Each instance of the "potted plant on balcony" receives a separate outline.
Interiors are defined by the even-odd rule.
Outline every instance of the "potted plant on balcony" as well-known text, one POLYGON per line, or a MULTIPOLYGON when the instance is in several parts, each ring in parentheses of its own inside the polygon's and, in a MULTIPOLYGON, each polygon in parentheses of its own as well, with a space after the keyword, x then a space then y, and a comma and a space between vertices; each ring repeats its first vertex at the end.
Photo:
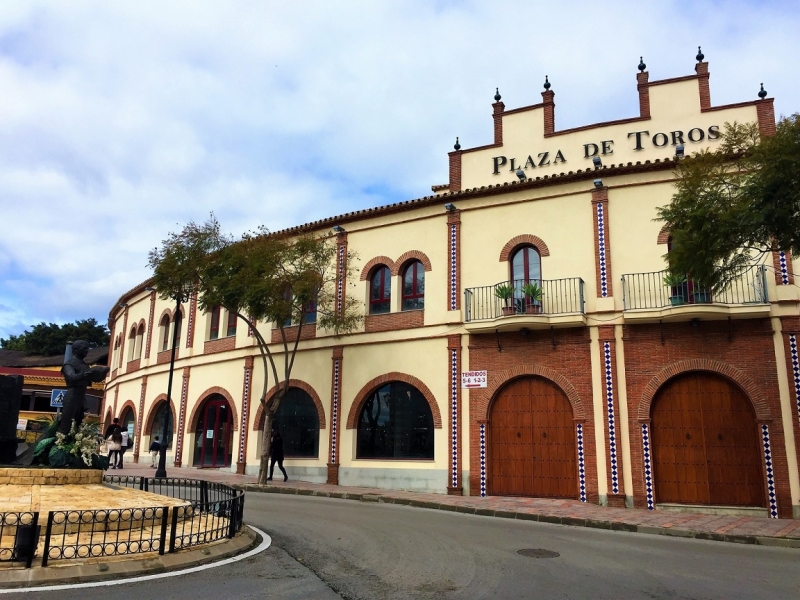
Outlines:
POLYGON ((694 282, 693 294, 693 299, 695 304, 707 303, 711 303, 711 295, 709 289, 703 285, 698 282, 694 282))
POLYGON ((510 301, 513 295, 513 288, 507 284, 496 285, 495 292, 496 297, 503 301, 502 311, 502 315, 505 316, 513 315, 516 310, 515 306, 511 305, 509 301, 510 301))
POLYGON ((521 289, 527 299, 526 307, 525 310, 526 314, 538 314, 542 312, 542 308, 541 304, 543 292, 541 286, 534 282, 526 282, 521 289))
POLYGON ((683 304, 686 302, 686 298, 684 294, 686 281, 686 276, 682 274, 676 274, 668 271, 664 277, 663 282, 665 286, 670 288, 670 302, 672 306, 678 306, 683 304))

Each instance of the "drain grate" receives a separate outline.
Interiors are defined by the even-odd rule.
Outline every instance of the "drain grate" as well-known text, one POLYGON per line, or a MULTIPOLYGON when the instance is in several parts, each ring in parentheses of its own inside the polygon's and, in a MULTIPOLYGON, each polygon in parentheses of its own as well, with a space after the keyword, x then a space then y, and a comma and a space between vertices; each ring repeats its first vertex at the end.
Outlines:
POLYGON ((521 549, 517 551, 520 555, 528 557, 537 558, 555 558, 561 555, 557 552, 553 551, 544 549, 521 549))

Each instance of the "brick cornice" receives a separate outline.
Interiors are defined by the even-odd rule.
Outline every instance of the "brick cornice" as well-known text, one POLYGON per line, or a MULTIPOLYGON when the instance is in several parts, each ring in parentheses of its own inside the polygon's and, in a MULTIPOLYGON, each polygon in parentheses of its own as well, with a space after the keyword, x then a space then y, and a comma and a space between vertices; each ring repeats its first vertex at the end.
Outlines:
POLYGON ((420 380, 408 374, 397 372, 390 372, 375 378, 364 385, 355 398, 351 406, 348 416, 346 427, 348 429, 352 429, 356 428, 358 419, 361 413, 363 406, 371 394, 378 388, 388 383, 396 381, 406 383, 414 387, 421 393, 428 403, 431 409, 434 424, 434 428, 442 428, 442 420, 438 405, 435 398, 429 388, 420 380))

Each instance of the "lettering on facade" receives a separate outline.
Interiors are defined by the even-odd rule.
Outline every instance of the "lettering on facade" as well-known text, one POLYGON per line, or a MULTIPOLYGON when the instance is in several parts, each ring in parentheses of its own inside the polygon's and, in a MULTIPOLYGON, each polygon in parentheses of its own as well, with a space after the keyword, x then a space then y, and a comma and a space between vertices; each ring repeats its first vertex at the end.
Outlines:
POLYGON ((470 371, 462 372, 461 375, 462 388, 487 388, 488 372, 484 370, 485 371, 470 371))
MULTIPOLYGON (((648 147, 662 148, 668 145, 676 146, 691 143, 699 143, 705 140, 717 140, 720 136, 719 126, 713 125, 706 130, 699 127, 692 128, 687 131, 679 130, 664 132, 651 132, 647 130, 636 131, 628 133, 626 137, 634 151, 640 151, 648 147)), ((555 152, 530 153, 525 161, 520 163, 516 157, 496 156, 492 158, 494 175, 500 174, 501 170, 507 167, 510 172, 515 172, 520 168, 525 170, 568 162, 564 154, 560 149, 555 152)), ((584 154, 582 159, 591 159, 596 156, 604 156, 613 155, 615 140, 602 140, 583 144, 584 154)))

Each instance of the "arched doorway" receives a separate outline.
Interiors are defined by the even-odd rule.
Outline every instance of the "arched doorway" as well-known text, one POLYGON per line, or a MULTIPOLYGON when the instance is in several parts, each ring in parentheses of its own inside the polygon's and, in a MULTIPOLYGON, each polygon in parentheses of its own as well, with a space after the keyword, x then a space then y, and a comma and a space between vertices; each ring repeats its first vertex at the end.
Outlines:
POLYGON ((652 411, 652 446, 656 502, 725 506, 765 506, 761 460, 755 413, 749 400, 740 388, 725 378, 711 373, 693 372, 676 377, 667 382, 655 396, 652 411))
POLYGON ((283 398, 275 414, 273 422, 273 429, 279 430, 283 439, 284 454, 285 458, 317 458, 319 451, 319 416, 313 398, 305 390, 295 387, 291 387, 283 398))
POLYGON ((562 498, 578 498, 578 476, 572 406, 563 391, 549 380, 539 377, 525 377, 513 381, 500 390, 493 403, 489 422, 490 460, 489 486, 491 495, 511 495, 562 498))
POLYGON ((124 430, 128 432, 130 442, 133 446, 135 433, 135 417, 133 409, 131 406, 126 406, 122 411, 120 418, 120 427, 124 430))
POLYGON ((195 444, 193 462, 194 466, 213 468, 230 466, 233 446, 233 429, 232 410, 225 397, 219 394, 212 394, 206 400, 200 410, 195 431, 195 444))

